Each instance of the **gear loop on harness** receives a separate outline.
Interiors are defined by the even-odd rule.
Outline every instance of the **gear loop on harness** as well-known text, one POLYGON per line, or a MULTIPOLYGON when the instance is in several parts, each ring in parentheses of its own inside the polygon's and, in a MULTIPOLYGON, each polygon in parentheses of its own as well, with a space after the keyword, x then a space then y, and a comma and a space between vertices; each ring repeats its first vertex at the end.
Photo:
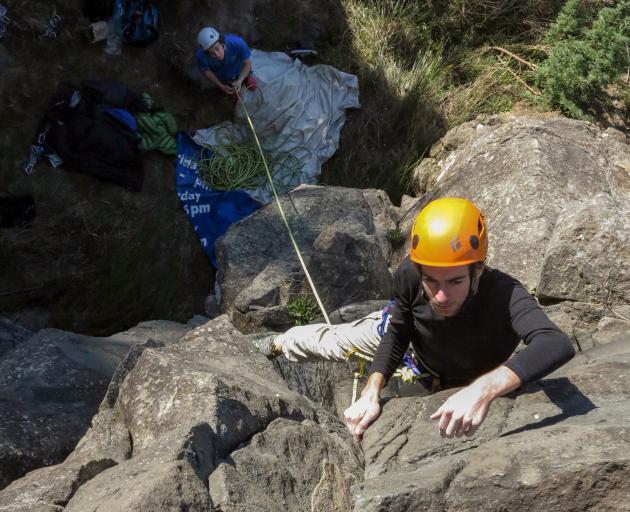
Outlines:
MULTIPOLYGON (((429 371, 422 371, 419 369, 412 352, 409 351, 404 354, 401 365, 394 373, 391 377, 400 378, 403 383, 412 383, 419 381, 426 389, 431 389, 431 383, 433 376, 429 371)), ((353 348, 346 352, 345 356, 348 362, 352 356, 359 360, 359 366, 357 370, 353 372, 353 380, 352 405, 356 401, 358 394, 358 386, 359 380, 365 376, 366 362, 372 362, 373 358, 363 353, 358 348, 353 348)))

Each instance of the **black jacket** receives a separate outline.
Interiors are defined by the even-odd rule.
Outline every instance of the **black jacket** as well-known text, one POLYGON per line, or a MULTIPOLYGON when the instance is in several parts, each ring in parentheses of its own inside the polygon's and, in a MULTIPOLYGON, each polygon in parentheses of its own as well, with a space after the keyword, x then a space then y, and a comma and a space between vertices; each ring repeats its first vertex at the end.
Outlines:
POLYGON ((556 369, 573 357, 574 350, 568 337, 552 323, 537 303, 517 280, 502 272, 486 267, 480 279, 477 293, 467 301, 461 311, 452 317, 438 318, 423 293, 420 267, 406 258, 399 267, 394 277, 394 295, 395 301, 389 326, 378 348, 369 373, 379 372, 389 379, 400 363, 410 341, 420 363, 429 371, 440 378, 441 384, 445 387, 464 385, 503 364, 515 372, 524 384, 544 376, 556 369), (521 339, 528 347, 510 358, 521 339))
POLYGON ((73 94, 79 89, 71 84, 62 82, 51 99, 50 106, 38 129, 37 134, 45 132, 45 143, 49 150, 59 155, 63 160, 64 167, 121 185, 133 191, 140 191, 143 181, 143 165, 139 147, 140 136, 118 120, 107 114, 106 110, 110 108, 122 108, 134 113, 142 106, 142 100, 137 94, 120 84, 95 81, 85 82, 80 90, 82 100, 74 107, 70 106, 73 94))

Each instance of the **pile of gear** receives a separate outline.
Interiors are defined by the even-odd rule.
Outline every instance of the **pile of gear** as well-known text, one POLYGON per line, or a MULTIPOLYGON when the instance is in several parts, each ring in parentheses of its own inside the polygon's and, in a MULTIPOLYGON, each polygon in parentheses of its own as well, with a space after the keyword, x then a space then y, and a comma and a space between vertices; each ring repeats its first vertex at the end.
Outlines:
POLYGON ((156 149, 172 155, 176 154, 175 134, 178 128, 172 115, 154 107, 152 98, 147 94, 141 96, 122 84, 103 81, 86 81, 79 87, 66 82, 60 83, 56 92, 51 99, 46 113, 40 123, 24 169, 27 174, 33 173, 36 164, 45 156, 53 167, 63 165, 72 170, 89 174, 103 180, 115 183, 134 191, 140 191, 143 180, 143 166, 140 151, 156 149))
POLYGON ((147 0, 112 0, 106 1, 84 0, 84 12, 91 22, 88 36, 92 44, 107 39, 105 50, 110 56, 119 56, 122 52, 123 43, 134 46, 145 46, 151 43, 158 37, 159 11, 153 3, 147 0))
MULTIPOLYGON (((32 174, 37 164, 45 158, 54 167, 60 166, 120 185, 132 191, 140 191, 143 181, 143 166, 141 152, 155 149, 177 157, 176 168, 177 193, 185 211, 211 261, 215 266, 214 241, 225 233, 230 225, 271 201, 272 190, 284 193, 303 183, 314 183, 323 163, 335 153, 345 118, 345 108, 359 108, 357 78, 325 65, 309 67, 287 54, 252 51, 240 35, 222 34, 213 27, 205 27, 197 34, 196 60, 199 71, 222 92, 232 97, 236 105, 235 122, 198 130, 193 137, 178 132, 174 116, 155 106, 149 93, 139 94, 123 84, 94 80, 77 85, 66 82, 60 83, 38 127, 24 167, 25 173, 32 174), (254 78, 253 65, 258 68, 254 78)), ((150 0, 84 0, 84 13, 91 22, 89 36, 91 42, 106 40, 105 52, 111 55, 120 55, 123 45, 146 46, 158 36, 159 12, 150 0)), ((55 9, 41 38, 49 39, 59 38, 63 17, 55 9)))

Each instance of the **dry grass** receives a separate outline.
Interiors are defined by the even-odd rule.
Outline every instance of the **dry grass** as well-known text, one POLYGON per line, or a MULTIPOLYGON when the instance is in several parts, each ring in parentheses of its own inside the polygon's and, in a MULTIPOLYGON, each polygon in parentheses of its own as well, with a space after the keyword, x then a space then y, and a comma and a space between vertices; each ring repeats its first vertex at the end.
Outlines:
POLYGON ((453 88, 450 93, 444 106, 448 120, 449 129, 474 119, 479 115, 490 112, 494 113, 511 110, 512 102, 510 95, 509 86, 504 83, 509 78, 501 67, 489 67, 482 70, 481 74, 470 83, 453 88))
POLYGON ((324 183, 363 187, 371 186, 385 189, 395 202, 408 190, 409 173, 430 147, 447 129, 475 118, 479 114, 505 112, 516 102, 535 108, 529 99, 535 94, 523 78, 523 64, 503 54, 483 52, 487 47, 500 44, 529 60, 546 51, 537 44, 562 3, 551 0, 534 0, 527 2, 512 0, 457 0, 453 2, 413 2, 402 0, 342 0, 346 15, 347 29, 340 42, 325 53, 326 60, 339 68, 359 75, 362 110, 350 115, 339 153, 326 168, 323 177, 324 183))
POLYGON ((400 196, 400 177, 408 162, 415 161, 442 132, 444 123, 438 107, 448 71, 441 61, 441 47, 427 48, 422 45, 411 15, 411 3, 401 1, 369 2, 350 0, 344 3, 348 27, 341 44, 327 52, 326 59, 341 69, 358 74, 361 90, 362 111, 350 115, 338 154, 324 171, 323 182, 348 186, 383 188, 396 200, 400 196))

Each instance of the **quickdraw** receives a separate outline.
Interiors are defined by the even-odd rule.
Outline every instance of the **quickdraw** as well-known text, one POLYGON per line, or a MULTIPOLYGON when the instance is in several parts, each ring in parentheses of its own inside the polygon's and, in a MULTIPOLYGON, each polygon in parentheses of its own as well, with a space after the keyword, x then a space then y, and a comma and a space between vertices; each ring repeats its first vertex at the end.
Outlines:
MULTIPOLYGON (((419 369, 414 360, 413 354, 406 352, 400 367, 393 374, 393 378, 400 378, 403 383, 421 382, 426 388, 431 389, 432 374, 428 372, 423 372, 419 369)), ((352 356, 358 359, 358 366, 357 370, 353 372, 352 404, 356 403, 359 385, 359 380, 365 376, 366 362, 372 362, 373 358, 361 352, 354 347, 345 354, 346 360, 349 361, 352 356)))

